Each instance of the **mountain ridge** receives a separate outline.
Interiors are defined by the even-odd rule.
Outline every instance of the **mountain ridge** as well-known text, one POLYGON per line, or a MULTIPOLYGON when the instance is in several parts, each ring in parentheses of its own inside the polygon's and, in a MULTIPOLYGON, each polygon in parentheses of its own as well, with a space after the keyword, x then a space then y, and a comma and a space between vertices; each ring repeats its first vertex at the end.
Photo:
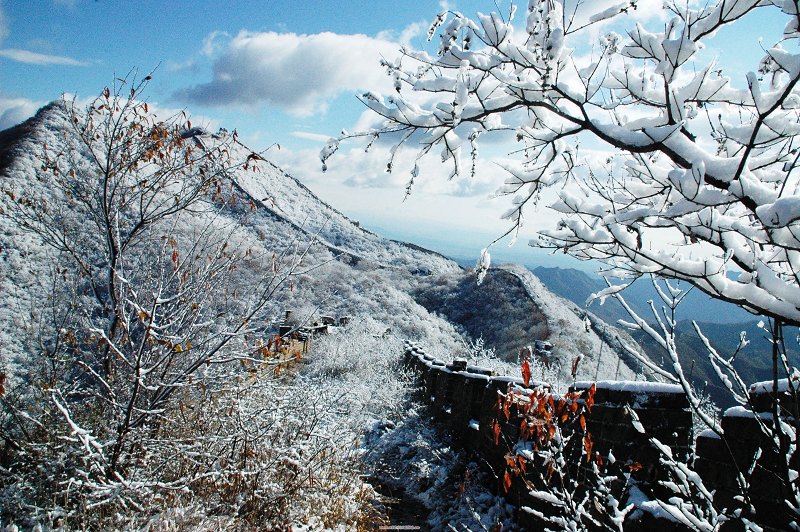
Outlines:
MULTIPOLYGON (((613 323, 620 319, 629 320, 629 315, 614 298, 608 297, 604 303, 594 302, 587 306, 587 301, 592 294, 598 292, 607 286, 601 277, 592 277, 585 272, 573 268, 547 267, 538 266, 532 269, 536 275, 545 281, 549 289, 571 301, 588 309, 608 322, 613 323)), ((715 299, 691 287, 677 310, 678 319, 703 321, 709 323, 730 324, 756 322, 760 317, 751 314, 738 306, 715 299)), ((622 292, 626 301, 640 316, 649 321, 653 319, 647 302, 653 300, 659 309, 660 298, 648 279, 642 278, 634 282, 622 292)), ((686 283, 677 285, 686 290, 686 283)))
MULTIPOLYGON (((371 312, 414 340, 438 342, 454 356, 463 352, 463 337, 455 330, 464 324, 441 319, 443 315, 430 312, 419 305, 421 287, 435 278, 462 279, 467 287, 474 282, 469 272, 447 257, 414 244, 384 238, 363 228, 334 207, 318 198, 308 187, 273 163, 258 156, 255 167, 233 169, 229 176, 233 205, 225 207, 230 216, 244 216, 248 220, 246 226, 253 244, 275 246, 293 241, 312 240, 325 249, 314 251, 318 276, 301 276, 285 303, 305 310, 322 306, 340 313, 371 312)), ((20 315, 35 312, 37 298, 41 300, 47 292, 48 265, 47 248, 28 234, 24 234, 4 217, 0 217, 0 261, 9 273, 0 280, 0 287, 12 296, 0 303, 0 331, 12 339, 10 352, 21 353, 27 349, 19 339, 20 315), (42 285, 34 289, 33 283, 40 281, 42 285)), ((0 133, 0 156, 4 162, 0 167, 4 187, 35 190, 37 194, 48 194, 47 183, 36 176, 43 144, 53 151, 69 140, 72 133, 65 102, 54 102, 44 107, 31 119, 0 133)), ((537 338, 518 332, 526 329, 510 322, 484 324, 484 327, 501 327, 511 331, 504 340, 506 345, 525 346, 537 338)), ((525 297, 535 305, 535 292, 546 292, 542 284, 526 278, 527 273, 510 266, 506 269, 528 287, 525 297)), ((561 353, 564 379, 572 358, 579 354, 570 347, 561 353)), ((205 131, 192 131, 199 145, 215 143, 215 136, 205 131)), ((252 150, 236 142, 233 155, 241 160, 252 157, 252 150)), ((492 297, 477 299, 484 309, 490 309, 492 297)), ((592 351, 598 351, 596 338, 587 342, 592 351)), ((495 313, 497 321, 509 320, 509 316, 495 313)), ((624 372, 627 379, 635 376, 632 370, 624 372)), ((501 282, 499 291, 512 290, 501 282)), ((568 305, 563 301, 549 307, 568 305)), ((545 299, 550 302, 554 296, 546 295, 545 299)))

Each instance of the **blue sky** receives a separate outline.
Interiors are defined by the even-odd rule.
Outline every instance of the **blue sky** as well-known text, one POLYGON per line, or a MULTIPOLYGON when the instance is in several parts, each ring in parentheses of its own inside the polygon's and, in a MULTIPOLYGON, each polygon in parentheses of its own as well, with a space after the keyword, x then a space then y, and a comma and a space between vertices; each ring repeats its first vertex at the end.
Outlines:
MULTIPOLYGON (((392 237, 406 239, 462 255, 475 254, 506 226, 499 219, 506 202, 486 198, 504 177, 494 165, 485 165, 480 179, 471 182, 431 179, 406 202, 402 202, 406 174, 388 176, 382 171, 386 162, 356 149, 332 161, 330 173, 322 174, 316 155, 326 137, 365 122, 364 110, 354 95, 366 89, 386 89, 388 82, 377 62, 381 54, 393 60, 402 44, 423 47, 428 26, 443 4, 436 0, 391 1, 382 0, 230 2, 214 1, 0 0, 0 130, 24 119, 43 104, 67 93, 90 98, 115 79, 137 68, 141 76, 157 67, 149 93, 151 101, 166 109, 187 109, 199 121, 236 130, 253 149, 263 149, 277 142, 267 155, 337 208, 392 237)), ((757 66, 759 32, 778 34, 783 27, 772 19, 753 18, 746 28, 719 35, 708 53, 727 55, 741 75, 757 66)), ((449 0, 448 7, 471 15, 497 9, 491 0, 449 0)), ((658 8, 662 0, 641 0, 636 19, 658 22, 663 15, 658 8)), ((507 258, 545 260, 519 243, 507 258)), ((594 0, 588 3, 601 9, 612 0, 594 0)), ((493 147, 494 153, 504 155, 502 147, 493 147)), ((506 10, 509 2, 497 1, 506 10)))
MULTIPOLYGON (((318 112, 264 99, 230 105, 214 105, 187 97, 179 93, 210 80, 215 58, 241 31, 306 36, 328 32, 350 36, 358 34, 374 37, 387 32, 388 43, 413 23, 423 24, 439 10, 436 2, 399 2, 390 9, 375 9, 376 2, 353 1, 343 2, 222 2, 198 0, 191 2, 151 2, 14 0, 1 2, 3 17, 0 26, 0 85, 3 97, 23 97, 36 101, 50 101, 65 92, 86 96, 95 94, 114 78, 136 67, 142 72, 159 67, 149 93, 151 98, 165 105, 188 107, 195 113, 207 114, 242 130, 258 130, 274 141, 292 142, 282 138, 287 131, 320 130, 330 127, 335 134, 356 107, 353 88, 347 95, 340 94, 348 87, 332 87, 332 95, 341 97, 310 102, 326 107, 318 112)), ((275 79, 259 79, 253 83, 270 85, 275 79)), ((313 75, 307 72, 302 79, 313 81, 313 75)), ((285 42, 287 48, 297 43, 285 42)))

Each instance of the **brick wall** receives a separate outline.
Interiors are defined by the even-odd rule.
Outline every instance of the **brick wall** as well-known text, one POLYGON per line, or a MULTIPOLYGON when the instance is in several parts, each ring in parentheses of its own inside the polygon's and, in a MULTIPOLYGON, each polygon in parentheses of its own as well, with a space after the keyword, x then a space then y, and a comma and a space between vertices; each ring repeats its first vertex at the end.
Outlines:
MULTIPOLYGON (((760 423, 771 429, 774 419, 772 409, 777 399, 781 421, 788 423, 796 423, 797 406, 789 392, 779 387, 779 393, 772 394, 772 382, 752 384, 748 398, 753 409, 738 407, 730 408, 724 412, 720 424, 724 434, 724 439, 709 429, 699 434, 696 440, 694 468, 703 480, 705 486, 713 493, 715 505, 719 508, 726 508, 730 511, 741 509, 743 515, 757 522, 767 530, 787 530, 790 520, 790 516, 783 501, 790 495, 786 480, 782 478, 780 463, 786 464, 786 451, 778 452, 774 441, 766 436, 761 428, 760 423), (743 481, 753 487, 746 491, 752 506, 752 510, 735 497, 741 493, 740 476, 743 481)), ((794 453, 789 462, 794 471, 798 471, 798 453, 794 453)), ((731 523, 730 529, 738 529, 731 523)))
MULTIPOLYGON (((798 425, 798 405, 785 380, 779 383, 778 393, 773 393, 772 382, 757 383, 750 387, 749 402, 752 408, 734 407, 725 411, 720 422, 725 439, 708 429, 692 440, 692 416, 687 398, 679 386, 656 383, 602 381, 575 383, 569 391, 582 391, 595 384, 594 404, 586 422, 586 430, 593 436, 594 448, 603 457, 614 456, 618 472, 626 472, 647 500, 666 499, 672 495, 661 488, 658 480, 666 478, 667 471, 659 459, 661 453, 650 443, 650 436, 669 446, 676 460, 690 462, 713 497, 715 507, 730 516, 736 511, 768 530, 786 530, 792 518, 783 502, 789 496, 790 483, 800 484, 800 451, 794 453, 789 462, 792 474, 785 474, 787 448, 778 453, 775 442, 764 435, 761 425, 772 427, 775 404, 782 423, 798 425), (751 507, 742 503, 740 479, 753 487, 746 491, 751 507), (639 432, 631 421, 631 411, 635 412, 645 432, 639 432)), ((417 372, 424 399, 431 404, 434 414, 451 432, 457 444, 473 451, 496 473, 498 490, 511 502, 521 507, 530 506, 546 512, 541 503, 528 496, 529 489, 521 478, 515 478, 508 492, 500 487, 507 452, 519 438, 519 418, 513 415, 507 420, 497 412, 498 399, 512 387, 524 387, 522 378, 493 375, 489 369, 468 365, 462 359, 447 363, 427 355, 418 345, 408 343, 405 352, 406 363, 417 372), (500 445, 494 443, 493 422, 500 423, 500 445)), ((657 512, 633 511, 625 523, 625 530, 683 530, 678 526, 657 516, 657 512)), ((720 528, 726 530, 744 529, 732 519, 720 528)), ((539 528, 535 522, 527 522, 521 512, 521 522, 531 528, 539 528)), ((528 386, 550 388, 547 383, 533 382, 528 386)), ((580 467, 572 467, 573 474, 580 474, 580 467)))
MULTIPOLYGON (((431 404, 434 415, 449 429, 457 444, 476 453, 489 468, 496 473, 498 489, 508 501, 520 507, 529 506, 545 512, 541 502, 530 497, 525 481, 536 482, 531 474, 524 479, 515 477, 508 492, 500 488, 506 463, 505 455, 519 438, 519 418, 512 414, 510 419, 497 415, 498 398, 512 387, 524 387, 522 378, 493 375, 489 369, 469 365, 459 360, 448 363, 431 357, 415 344, 406 344, 405 361, 417 374, 424 399, 431 404), (496 420, 501 428, 500 445, 495 443, 493 424, 496 420)), ((647 437, 634 429, 629 412, 635 411, 647 434, 658 437, 662 443, 669 445, 676 456, 688 458, 691 453, 692 418, 687 398, 679 386, 651 383, 597 382, 594 403, 587 421, 587 429, 592 435, 596 449, 605 457, 612 453, 618 469, 631 464, 631 475, 646 496, 658 496, 657 479, 664 476, 658 452, 650 443, 647 437)), ((635 522, 626 523, 626 530, 645 529, 655 525, 661 530, 670 530, 671 523, 659 521, 651 515, 637 512, 635 522)), ((520 520, 530 528, 537 528, 537 522, 526 522, 526 513, 520 512, 520 520)), ((571 390, 587 389, 592 383, 578 382, 571 390)), ((529 383, 529 387, 542 386, 549 390, 548 383, 529 383)))

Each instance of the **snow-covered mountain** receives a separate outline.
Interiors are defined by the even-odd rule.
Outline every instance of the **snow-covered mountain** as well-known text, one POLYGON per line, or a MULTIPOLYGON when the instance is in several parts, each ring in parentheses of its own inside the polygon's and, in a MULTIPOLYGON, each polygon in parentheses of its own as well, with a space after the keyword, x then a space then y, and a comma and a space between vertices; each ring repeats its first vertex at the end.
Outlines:
MULTIPOLYGON (((242 205, 250 205, 245 245, 276 250, 283 243, 316 241, 308 257, 309 273, 300 276, 280 304, 307 314, 322 313, 369 317, 385 324, 395 332, 428 345, 430 350, 446 356, 465 355, 464 336, 489 337, 488 330, 498 331, 502 340, 493 342, 500 356, 513 359, 512 345, 521 347, 539 339, 553 341, 564 377, 576 355, 584 354, 581 377, 632 378, 636 369, 617 363, 617 351, 606 344, 583 322, 580 308, 549 292, 533 274, 522 268, 507 267, 491 270, 486 284, 476 287, 471 273, 445 257, 411 244, 388 240, 362 228, 333 207, 320 200, 298 180, 266 160, 254 160, 254 164, 234 169, 229 176, 230 186, 240 201, 228 209, 227 216, 241 216, 242 205), (474 291, 469 316, 454 310, 464 306, 463 294, 474 291)), ((34 351, 37 343, 31 339, 37 321, 46 319, 48 295, 54 274, 54 253, 46 243, 5 216, 0 216, 0 294, 0 336, 3 340, 0 362, 12 376, 34 351)), ((0 177, 5 192, 55 199, 59 193, 40 172, 45 144, 48 154, 66 150, 75 135, 64 102, 56 102, 41 109, 37 115, 25 123, 0 133, 0 177)), ((194 130, 192 140, 200 146, 213 144, 220 135, 194 130)), ((235 141, 231 158, 244 160, 253 152, 235 141)), ((190 236, 199 218, 181 230, 190 236)), ((91 179, 78 174, 74 179, 91 179)))
POLYGON ((71 522, 82 523, 85 500, 107 506, 152 508, 124 516, 119 511, 95 515, 99 528, 161 522, 166 512, 176 529, 190 528, 221 507, 231 523, 266 523, 277 528, 313 521, 318 510, 346 500, 349 511, 330 522, 356 521, 363 493, 373 493, 359 473, 364 467, 378 483, 405 490, 414 507, 427 508, 429 524, 464 523, 464 529, 511 518, 511 510, 476 482, 453 502, 453 480, 479 472, 465 455, 459 454, 410 398, 407 376, 399 367, 402 339, 416 341, 437 358, 467 357, 505 374, 519 375, 518 350, 539 340, 550 340, 555 350, 534 366, 534 377, 565 388, 575 367, 578 379, 633 378, 635 372, 577 306, 549 292, 533 274, 520 267, 491 268, 479 286, 474 272, 437 253, 372 234, 314 195, 307 187, 223 131, 214 134, 173 123, 170 130, 131 111, 136 128, 122 124, 102 98, 93 109, 107 127, 85 127, 93 118, 61 101, 48 105, 27 122, 0 133, 0 423, 0 517, 33 528, 37 522, 56 528, 63 516, 51 507, 66 489, 71 522), (283 351, 269 349, 287 308, 297 326, 328 316, 350 316, 349 324, 312 339, 311 350, 299 372, 285 379, 283 351), (261 451, 249 463, 263 480, 248 500, 227 480, 239 474, 239 466, 231 466, 212 490, 205 482, 220 475, 220 455, 254 456, 252 440, 261 451), (274 515, 247 509, 263 493, 295 493, 274 515), (296 487, 297 468, 338 478, 332 492, 310 474, 296 487), (16 438, 38 450, 8 455, 1 445, 16 438), (205 183, 190 202, 180 207, 193 179, 205 183), (81 499, 75 499, 75 478, 103 479, 82 484, 81 499), (171 214, 164 217, 144 215, 160 208, 171 214), (168 172, 155 193, 150 186, 168 172))

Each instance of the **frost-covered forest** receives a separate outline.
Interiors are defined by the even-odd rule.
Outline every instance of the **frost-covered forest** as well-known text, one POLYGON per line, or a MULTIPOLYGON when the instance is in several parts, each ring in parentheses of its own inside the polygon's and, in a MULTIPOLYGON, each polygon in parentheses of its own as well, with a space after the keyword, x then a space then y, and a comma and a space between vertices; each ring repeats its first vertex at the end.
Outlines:
POLYGON ((360 98, 379 125, 329 140, 319 155, 324 168, 336 166, 348 142, 385 154, 387 172, 409 171, 406 194, 416 194, 431 157, 458 179, 473 177, 482 154, 503 145, 505 182, 496 196, 510 196, 509 231, 482 251, 475 267, 466 269, 442 255, 375 235, 318 198, 309 188, 242 142, 236 131, 199 127, 185 110, 173 114, 151 104, 148 90, 158 72, 115 79, 88 103, 67 95, 43 107, 30 119, 0 134, 0 529, 185 529, 346 530, 396 526, 459 530, 511 530, 532 522, 551 530, 620 530, 630 526, 706 530, 799 528, 798 450, 800 281, 797 125, 800 121, 800 8, 791 0, 719 0, 710 3, 664 2, 664 16, 630 23, 636 0, 594 10, 590 3, 532 0, 525 4, 489 5, 495 12, 472 17, 448 8, 436 15, 428 33, 429 48, 404 48, 378 65, 392 80, 394 94, 363 93, 360 98), (459 440, 428 403, 446 394, 402 362, 406 341, 414 341, 435 359, 460 361, 443 371, 485 379, 489 374, 514 376, 488 400, 492 421, 465 420, 472 430, 491 430, 495 448, 505 443, 499 466, 459 440), (605 282, 578 304, 553 294, 533 272, 515 264, 492 265, 491 249, 503 236, 521 234, 526 217, 552 221, 530 244, 596 264, 605 282), (763 43, 763 59, 746 74, 706 53, 706 42, 768 9, 783 23, 778 42, 763 43), (610 434, 591 433, 592 407, 609 417, 609 404, 594 405, 599 382, 608 391, 634 393, 614 431, 630 431, 650 450, 652 464, 616 457, 610 434), (684 397, 696 448, 679 449, 645 427, 636 410, 667 391, 684 397), (693 289, 752 318, 754 325, 705 330, 698 320, 682 321, 681 305, 693 289), (699 442, 718 448, 727 476, 704 469, 699 442), (651 301, 630 303, 636 279, 650 284, 651 301), (514 504, 512 486, 520 486, 536 504, 514 504), (617 302, 604 321, 594 311, 608 299, 617 302), (745 448, 737 441, 740 419, 748 420, 745 448))
POLYGON ((475 460, 453 449, 410 396, 411 380, 399 361, 402 340, 416 339, 444 357, 463 356, 482 360, 504 373, 515 373, 515 352, 511 342, 484 345, 480 335, 500 326, 504 337, 534 338, 551 328, 529 290, 498 270, 498 280, 484 288, 484 300, 449 301, 449 308, 469 307, 479 316, 497 312, 488 295, 507 293, 507 306, 520 305, 531 317, 496 315, 478 331, 463 317, 451 321, 426 308, 436 291, 453 285, 474 288, 466 271, 440 255, 381 238, 360 228, 227 132, 210 133, 193 126, 186 115, 155 117, 142 95, 149 79, 123 81, 106 90, 85 109, 68 100, 53 102, 24 124, 3 133, 3 226, 2 376, 2 517, 8 525, 76 528, 137 527, 155 528, 260 527, 363 527, 389 519, 393 491, 410 494, 399 505, 419 505, 438 522, 512 523, 511 510, 477 481, 459 494, 453 491, 459 475, 480 477, 475 460), (302 328, 326 315, 350 317, 348 324, 313 340, 302 361, 289 361, 275 335, 286 310, 292 310, 291 327, 302 328))

